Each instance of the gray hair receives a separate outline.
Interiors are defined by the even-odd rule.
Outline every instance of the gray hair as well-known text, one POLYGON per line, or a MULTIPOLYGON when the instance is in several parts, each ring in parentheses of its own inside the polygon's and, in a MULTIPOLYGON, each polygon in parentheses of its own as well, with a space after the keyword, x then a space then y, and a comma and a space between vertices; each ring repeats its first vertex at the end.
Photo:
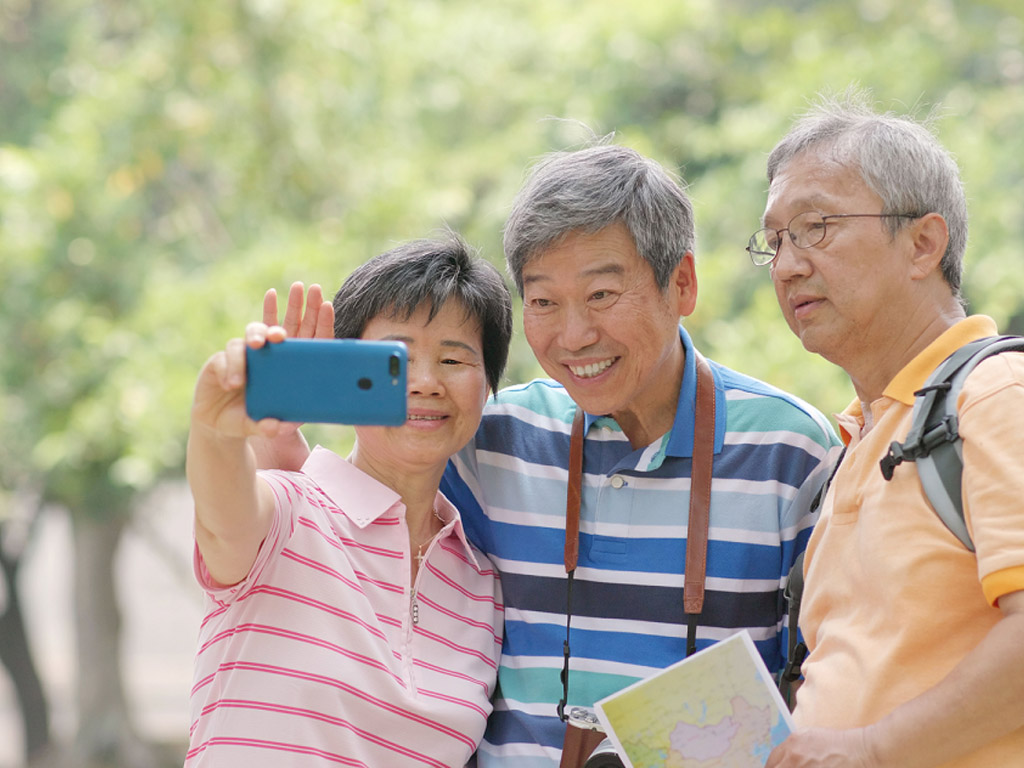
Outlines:
POLYGON ((333 300, 336 338, 359 338, 370 321, 381 315, 406 320, 424 304, 428 306, 430 320, 450 301, 456 301, 470 318, 477 320, 482 328, 482 344, 486 376, 492 392, 497 392, 506 365, 513 325, 511 295, 499 271, 483 259, 458 236, 449 230, 443 238, 411 241, 372 258, 353 271, 338 290, 333 300))
MULTIPOLYGON (((812 150, 843 166, 856 169, 868 187, 883 199, 882 213, 941 214, 947 223, 950 238, 939 268, 955 297, 960 298, 961 281, 968 231, 966 198, 958 167, 953 157, 939 142, 926 123, 891 113, 878 114, 871 106, 869 92, 853 88, 840 96, 823 95, 774 148, 768 158, 767 173, 769 184, 782 169, 799 154, 812 150)), ((885 220, 892 236, 909 223, 906 219, 890 218, 885 220)))
POLYGON ((555 152, 545 156, 533 169, 514 201, 504 228, 504 250, 509 271, 519 292, 523 294, 523 269, 528 262, 572 232, 594 233, 620 221, 626 226, 641 257, 651 265, 657 285, 664 289, 684 254, 696 249, 693 209, 680 181, 659 164, 626 147, 609 144, 600 144, 579 150, 555 152))

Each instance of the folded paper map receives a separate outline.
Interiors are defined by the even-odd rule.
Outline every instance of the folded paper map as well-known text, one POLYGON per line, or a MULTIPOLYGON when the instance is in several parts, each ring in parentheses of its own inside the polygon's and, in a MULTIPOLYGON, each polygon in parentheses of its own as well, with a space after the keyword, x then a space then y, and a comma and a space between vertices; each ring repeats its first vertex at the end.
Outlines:
POLYGON ((598 717, 627 768, 759 768, 764 765, 771 750, 786 738, 793 728, 790 715, 748 633, 744 630, 596 703, 598 717))

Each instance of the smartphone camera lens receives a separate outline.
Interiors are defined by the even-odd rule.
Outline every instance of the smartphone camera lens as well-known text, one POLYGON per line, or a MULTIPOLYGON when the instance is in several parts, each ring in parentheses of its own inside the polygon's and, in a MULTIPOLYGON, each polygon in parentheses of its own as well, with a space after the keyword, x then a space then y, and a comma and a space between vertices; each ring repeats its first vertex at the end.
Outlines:
POLYGON ((389 363, 389 372, 392 377, 397 377, 400 372, 400 367, 401 363, 400 358, 397 354, 393 354, 390 358, 389 363))

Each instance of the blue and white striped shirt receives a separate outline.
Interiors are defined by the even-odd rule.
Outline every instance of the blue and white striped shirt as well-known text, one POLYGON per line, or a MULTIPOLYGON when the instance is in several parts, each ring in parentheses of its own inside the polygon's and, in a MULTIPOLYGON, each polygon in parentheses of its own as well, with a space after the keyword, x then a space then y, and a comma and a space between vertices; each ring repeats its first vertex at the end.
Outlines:
MULTIPOLYGON (((563 563, 565 504, 571 422, 577 406, 557 382, 538 380, 504 389, 488 403, 477 437, 450 462, 441 488, 461 512, 468 537, 489 556, 501 575, 506 609, 504 641, 495 706, 477 756, 479 767, 549 768, 558 762, 565 727, 557 717, 566 615, 566 576, 563 563)), ((673 430, 644 448, 634 450, 613 418, 586 414, 579 555, 573 590, 569 705, 588 705, 685 657, 687 624, 682 599, 687 530, 696 376, 692 341, 680 327, 687 358, 673 430)), ((698 649, 747 628, 771 671, 779 670, 786 659, 783 588, 795 555, 804 548, 812 525, 810 502, 823 481, 837 440, 825 417, 802 401, 754 379, 711 362, 716 384, 716 428, 705 603, 697 635, 698 649)))

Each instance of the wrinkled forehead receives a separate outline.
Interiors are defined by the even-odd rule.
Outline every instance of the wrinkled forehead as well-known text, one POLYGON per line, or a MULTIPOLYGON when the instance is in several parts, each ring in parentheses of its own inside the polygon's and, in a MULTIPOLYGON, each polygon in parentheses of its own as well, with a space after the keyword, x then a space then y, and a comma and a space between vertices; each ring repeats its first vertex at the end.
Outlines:
POLYGON ((534 252, 526 261, 522 268, 521 279, 524 287, 534 283, 559 281, 571 276, 575 280, 586 279, 609 274, 620 274, 646 266, 650 269, 649 263, 641 257, 632 234, 624 222, 616 221, 609 225, 594 229, 579 228, 567 232, 547 246, 534 252))

